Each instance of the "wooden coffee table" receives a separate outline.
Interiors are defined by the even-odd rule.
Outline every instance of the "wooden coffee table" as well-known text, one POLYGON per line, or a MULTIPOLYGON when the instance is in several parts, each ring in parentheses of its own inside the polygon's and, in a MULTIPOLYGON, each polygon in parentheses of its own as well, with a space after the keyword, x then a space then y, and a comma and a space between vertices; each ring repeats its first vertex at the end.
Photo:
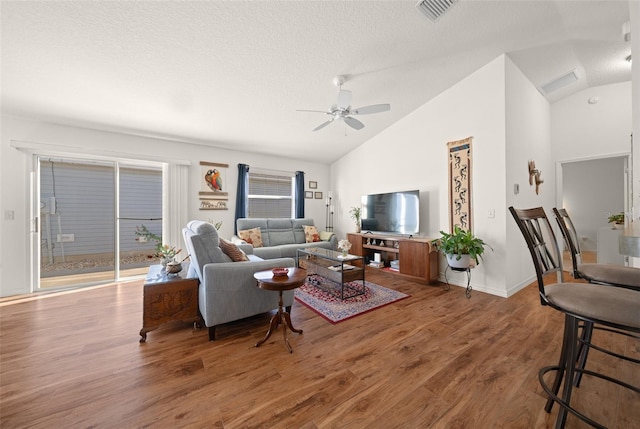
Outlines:
POLYGON ((296 329, 292 326, 290 314, 283 309, 283 291, 295 289, 303 285, 307 275, 306 270, 301 268, 289 268, 288 276, 282 276, 274 277, 272 270, 256 272, 253 277, 257 280, 257 286, 266 290, 277 291, 279 294, 279 299, 278 312, 271 318, 269 328, 264 338, 254 345, 258 347, 264 343, 271 335, 274 330, 281 324, 283 325, 283 332, 285 344, 291 354, 293 351, 287 339, 287 328, 296 333, 303 334, 302 330, 296 329))

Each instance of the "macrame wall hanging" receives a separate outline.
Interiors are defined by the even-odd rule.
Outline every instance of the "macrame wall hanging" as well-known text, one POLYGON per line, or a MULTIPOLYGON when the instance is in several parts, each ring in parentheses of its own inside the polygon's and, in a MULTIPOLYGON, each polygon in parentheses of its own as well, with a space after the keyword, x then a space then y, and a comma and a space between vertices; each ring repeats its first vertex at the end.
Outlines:
POLYGON ((472 184, 471 180, 472 176, 472 136, 462 140, 449 142, 447 144, 448 151, 449 189, 449 216, 451 233, 456 225, 465 230, 472 231, 472 206, 471 201, 472 195, 471 188, 472 184))

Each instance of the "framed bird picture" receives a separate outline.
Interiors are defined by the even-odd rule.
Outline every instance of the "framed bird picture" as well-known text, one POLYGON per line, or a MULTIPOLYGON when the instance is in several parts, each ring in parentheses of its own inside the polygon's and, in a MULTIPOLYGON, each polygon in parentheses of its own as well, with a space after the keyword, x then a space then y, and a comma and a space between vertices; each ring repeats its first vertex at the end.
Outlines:
POLYGON ((199 193, 200 199, 200 210, 227 210, 228 190, 227 174, 228 164, 217 163, 201 161, 200 164, 201 190, 199 193))

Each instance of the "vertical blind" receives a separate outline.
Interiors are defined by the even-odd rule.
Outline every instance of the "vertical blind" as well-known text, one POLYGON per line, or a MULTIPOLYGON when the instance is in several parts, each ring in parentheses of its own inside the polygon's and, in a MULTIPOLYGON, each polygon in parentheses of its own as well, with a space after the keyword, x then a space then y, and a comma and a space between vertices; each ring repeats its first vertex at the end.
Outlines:
POLYGON ((293 208, 293 177, 290 175, 283 175, 259 173, 252 173, 250 170, 249 175, 248 208, 248 217, 253 218, 292 218, 293 208))

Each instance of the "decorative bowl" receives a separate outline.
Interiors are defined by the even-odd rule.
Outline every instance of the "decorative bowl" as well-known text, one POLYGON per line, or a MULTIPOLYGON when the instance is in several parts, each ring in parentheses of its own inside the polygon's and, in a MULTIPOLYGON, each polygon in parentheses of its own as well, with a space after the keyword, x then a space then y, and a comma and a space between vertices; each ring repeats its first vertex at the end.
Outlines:
POLYGON ((171 262, 166 264, 166 273, 169 274, 176 274, 182 271, 182 266, 180 262, 171 262))
POLYGON ((288 268, 285 268, 280 267, 272 269, 273 277, 286 277, 288 274, 288 268))

